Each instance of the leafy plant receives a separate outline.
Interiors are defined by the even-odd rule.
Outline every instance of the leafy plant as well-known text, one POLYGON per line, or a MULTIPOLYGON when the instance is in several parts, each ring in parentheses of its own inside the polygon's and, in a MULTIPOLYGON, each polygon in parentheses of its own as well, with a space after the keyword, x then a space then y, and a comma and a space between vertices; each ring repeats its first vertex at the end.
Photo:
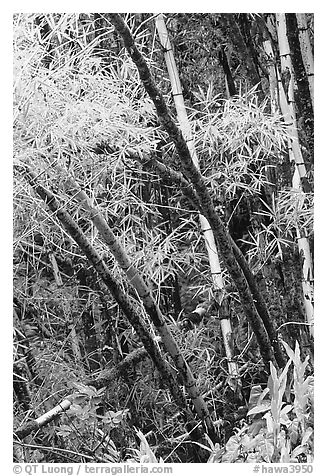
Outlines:
POLYGON ((287 343, 282 342, 289 357, 288 365, 279 373, 271 362, 270 367, 270 375, 265 390, 259 385, 252 387, 250 395, 248 417, 251 423, 246 423, 235 435, 230 438, 224 448, 217 446, 210 457, 208 462, 267 462, 271 463, 281 462, 286 463, 311 462, 313 451, 313 378, 311 374, 305 377, 308 361, 308 356, 301 362, 299 344, 296 343, 294 352, 287 343), (289 378, 289 369, 293 364, 293 377, 291 382, 289 378))

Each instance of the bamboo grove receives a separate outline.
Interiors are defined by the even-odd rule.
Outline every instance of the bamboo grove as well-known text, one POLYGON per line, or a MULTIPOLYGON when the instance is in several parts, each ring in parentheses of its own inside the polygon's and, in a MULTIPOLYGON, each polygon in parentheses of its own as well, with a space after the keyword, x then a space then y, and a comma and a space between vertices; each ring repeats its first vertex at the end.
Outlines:
POLYGON ((14 14, 14 459, 19 462, 311 462, 313 430, 312 407, 313 383, 313 112, 314 108, 313 63, 313 14, 147 14, 86 13, 80 14, 14 14))

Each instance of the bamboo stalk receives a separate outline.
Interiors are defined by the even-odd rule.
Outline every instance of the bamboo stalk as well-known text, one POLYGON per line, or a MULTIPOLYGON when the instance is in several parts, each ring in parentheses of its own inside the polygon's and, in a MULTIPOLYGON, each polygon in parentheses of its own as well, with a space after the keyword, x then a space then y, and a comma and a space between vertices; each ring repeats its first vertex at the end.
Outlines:
MULTIPOLYGON (((303 131, 305 138, 305 146, 312 165, 314 161, 314 127, 313 108, 309 84, 308 78, 302 55, 297 18, 295 13, 287 13, 281 15, 286 26, 286 37, 285 41, 289 46, 292 68, 292 75, 294 73, 296 88, 296 115, 299 124, 301 120, 301 130, 303 131)), ((284 38, 285 30, 281 31, 281 36, 284 38)), ((281 29, 277 21, 277 23, 278 30, 281 29)))
MULTIPOLYGON (((171 392, 177 404, 182 410, 187 419, 191 414, 184 395, 180 389, 175 376, 171 368, 164 359, 159 348, 153 339, 139 315, 134 309, 133 305, 120 286, 112 276, 102 259, 85 237, 82 231, 50 191, 46 189, 37 182, 37 176, 26 165, 23 170, 29 182, 39 196, 43 199, 50 209, 57 217, 63 227, 78 245, 91 263, 125 314, 127 318, 135 330, 147 351, 154 362, 171 392)), ((172 346, 176 345, 176 352, 180 353, 175 355, 175 363, 181 367, 182 363, 186 363, 184 367, 178 369, 184 381, 185 388, 191 399, 197 414, 205 423, 209 436, 213 441, 217 438, 213 423, 203 398, 199 395, 195 380, 176 343, 172 342, 172 346)), ((150 317, 160 332, 162 339, 171 350, 171 343, 168 342, 170 332, 162 316, 158 314, 153 306, 146 310, 151 313, 150 317), (159 319, 162 317, 163 322, 159 319)), ((129 266, 130 270, 134 277, 133 282, 137 281, 133 267, 129 266)), ((147 289, 148 294, 143 296, 143 302, 151 295, 147 289)), ((96 216, 100 218, 98 211, 96 211, 96 216)), ((123 252, 122 247, 117 252, 123 252)), ((122 255, 120 259, 125 259, 122 255)))
MULTIPOLYGON (((163 14, 158 14, 155 18, 156 26, 161 44, 164 50, 165 59, 172 88, 172 92, 178 119, 183 136, 188 145, 194 165, 199 169, 199 163, 194 143, 192 132, 185 105, 179 75, 174 56, 164 19, 163 14)), ((222 275, 222 271, 213 232, 207 219, 200 213, 199 218, 201 228, 204 238, 209 260, 214 291, 224 290, 225 284, 222 275)), ((228 363, 228 369, 230 376, 239 380, 239 373, 237 364, 234 359, 233 350, 231 344, 231 340, 227 336, 232 335, 231 321, 226 316, 224 319, 220 319, 221 329, 224 341, 226 354, 228 363)))
MULTIPOLYGON (((286 18, 285 14, 276 14, 276 20, 278 40, 280 49, 281 59, 281 64, 282 72, 286 70, 290 71, 289 92, 288 90, 289 100, 287 105, 283 95, 283 99, 281 103, 283 106, 282 112, 284 116, 291 118, 295 132, 292 150, 294 159, 298 166, 294 173, 293 180, 293 188, 302 191, 303 185, 303 179, 306 178, 306 169, 301 152, 297 130, 296 116, 295 111, 294 88, 294 74, 289 45, 287 37, 286 18)), ((313 337, 313 317, 314 313, 313 308, 313 267, 309 244, 306 236, 302 236, 298 226, 296 227, 297 243, 300 254, 302 258, 302 287, 305 311, 307 321, 310 325, 310 332, 313 337)), ((285 90, 280 82, 280 94, 285 90)))
MULTIPOLYGON (((281 65, 285 72, 287 69, 290 73, 290 79, 288 88, 289 102, 287 99, 281 77, 277 67, 275 67, 275 60, 273 50, 269 39, 264 42, 264 48, 268 58, 269 77, 274 81, 271 85, 272 103, 272 107, 276 106, 275 98, 277 93, 272 90, 277 85, 278 91, 279 105, 289 132, 289 150, 290 160, 295 163, 295 169, 292 181, 292 185, 294 189, 302 190, 307 173, 300 147, 298 133, 296 125, 296 118, 294 108, 294 81, 292 71, 291 59, 286 34, 286 25, 283 20, 282 14, 275 14, 278 18, 277 25, 278 38, 281 55, 281 65)), ((299 228, 296 226, 297 244, 302 260, 302 287, 306 319, 310 326, 310 332, 313 337, 313 268, 309 245, 307 237, 301 235, 299 228)))
POLYGON ((290 51, 289 44, 287 40, 286 27, 286 23, 285 14, 276 14, 276 24, 278 43, 280 60, 281 62, 281 70, 282 74, 285 74, 285 82, 288 81, 288 84, 285 84, 284 89, 286 94, 288 98, 288 103, 290 106, 292 114, 295 118, 294 88, 294 73, 292 64, 290 51))
MULTIPOLYGON (((230 242, 238 265, 241 269, 251 290, 256 308, 262 320, 270 338, 276 357, 279 366, 284 367, 284 361, 277 337, 273 322, 271 320, 265 304, 259 292, 252 274, 244 257, 230 236, 228 242, 230 242)), ((175 79, 179 77, 176 65, 175 67, 171 66, 169 70, 176 71, 171 78, 174 93, 175 102, 178 102, 178 107, 176 106, 177 114, 181 109, 183 112, 182 120, 178 121, 184 125, 184 131, 182 128, 182 133, 189 148, 192 159, 198 171, 198 161, 192 138, 191 128, 188 119, 179 80, 175 84, 175 79)), ((212 271, 213 279, 217 281, 217 289, 223 289, 224 285, 222 281, 222 277, 220 263, 213 233, 208 221, 204 221, 205 230, 208 230, 206 243, 212 271), (217 275, 214 271, 218 271, 217 275)), ((231 335, 232 330, 230 324, 230 320, 226 323, 226 319, 222 319, 221 325, 223 334, 231 335)), ((170 43, 166 43, 169 38, 167 33, 164 29, 162 42, 164 50, 168 54, 171 49, 170 43)), ((231 349, 226 349, 226 355, 231 358, 230 367, 234 367, 232 364, 232 354, 231 349)), ((173 52, 168 56, 174 61, 173 52)), ((233 368, 232 375, 236 376, 235 368, 233 368)), ((224 342, 231 342, 228 337, 224 342)), ((200 212, 204 209, 201 207, 200 212)))
POLYGON ((311 99, 312 103, 312 107, 314 108, 314 61, 313 54, 310 42, 306 14, 304 13, 296 13, 299 31, 299 37, 300 45, 303 61, 307 76, 309 85, 311 99))
POLYGON ((193 402, 198 415, 206 420, 206 425, 211 429, 211 420, 205 403, 198 391, 195 379, 190 368, 180 350, 159 308, 152 295, 150 290, 137 270, 126 254, 124 249, 97 208, 93 206, 91 200, 72 178, 67 175, 65 183, 66 189, 79 200, 83 209, 87 214, 97 229, 103 242, 107 245, 121 268, 125 273, 131 284, 137 292, 142 302, 147 313, 161 338, 165 349, 172 358, 180 375, 189 395, 193 402))
POLYGON ((298 132, 296 127, 294 111, 290 106, 282 83, 281 76, 278 70, 275 66, 276 62, 274 54, 270 40, 265 40, 263 44, 268 61, 269 78, 273 81, 270 85, 271 96, 273 111, 276 112, 277 103, 283 115, 288 131, 289 141, 288 149, 289 148, 290 159, 295 162, 295 165, 298 171, 299 177, 302 179, 306 178, 307 173, 299 144, 298 132), (277 87, 277 91, 274 91, 273 87, 277 87), (276 96, 278 97, 278 101, 276 103, 276 96))
POLYGON ((138 49, 129 29, 119 14, 111 13, 107 15, 123 40, 128 53, 137 67, 140 78, 146 91, 154 104, 160 123, 174 144, 178 155, 183 172, 192 185, 201 204, 201 211, 210 224, 220 250, 221 256, 238 292, 244 312, 255 334, 260 350, 261 355, 268 370, 270 361, 274 359, 272 344, 279 366, 284 366, 284 360, 281 355, 280 348, 274 329, 274 324, 269 317, 269 313, 263 300, 261 299, 262 306, 258 306, 254 299, 254 295, 259 293, 255 285, 255 281, 250 269, 244 258, 240 257, 241 252, 237 249, 216 210, 204 179, 192 160, 190 151, 181 131, 174 122, 162 94, 155 83, 146 61, 138 49), (261 312, 263 307, 265 312, 261 312))

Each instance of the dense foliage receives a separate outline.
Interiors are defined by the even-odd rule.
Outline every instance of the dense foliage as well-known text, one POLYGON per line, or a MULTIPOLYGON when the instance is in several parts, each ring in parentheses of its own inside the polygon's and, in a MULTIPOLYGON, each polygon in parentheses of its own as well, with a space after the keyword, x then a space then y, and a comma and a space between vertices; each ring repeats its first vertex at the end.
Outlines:
MULTIPOLYGON (((198 221, 204 208, 199 191, 189 178, 173 139, 140 80, 138 67, 124 49, 124 39, 108 14, 16 14, 14 18, 14 390, 15 460, 22 462, 200 462, 312 462, 313 455, 313 341, 309 316, 311 296, 304 294, 303 282, 311 286, 312 278, 303 249, 312 255, 313 227, 313 163, 310 125, 301 119, 296 93, 294 122, 307 173, 296 182, 297 162, 289 155, 295 140, 283 111, 272 107, 270 64, 263 45, 269 40, 278 56, 280 46, 273 14, 182 14, 166 16, 203 181, 211 197, 213 209, 240 253, 270 314, 286 366, 280 368, 273 341, 272 362, 266 362, 234 280, 223 259, 224 295, 213 286, 210 262, 198 221), (209 420, 201 422, 193 408, 197 400, 187 393, 175 359, 169 359, 156 323, 134 283, 106 241, 93 216, 100 215, 120 243, 121 249, 142 278, 162 315, 178 351, 195 376, 198 391, 208 409, 209 420), (26 431, 26 426, 66 399, 68 407, 53 421, 26 431), (76 237, 87 240, 87 246, 118 287, 116 296, 76 237), (148 349, 155 348, 168 367, 169 385, 148 349), (140 321, 139 327, 131 324, 124 298, 140 321), (234 332, 226 337, 220 320, 228 319, 234 332), (226 348, 232 348, 236 375, 232 373, 226 348), (78 191, 90 197, 88 214, 78 191), (176 399, 179 391, 187 403, 184 410, 176 399), (206 430, 207 421, 214 421, 215 435, 206 430), (65 225, 69 217, 76 228, 75 235, 65 225), (142 329, 149 333, 149 348, 142 339, 142 329)), ((175 112, 161 47, 151 14, 122 15, 174 117, 175 112)), ((312 41, 313 17, 307 14, 308 38, 312 41)), ((302 79, 294 75, 295 94, 302 79)), ((277 56, 275 70, 283 66, 277 56)), ((298 53, 293 46, 291 59, 298 53)))

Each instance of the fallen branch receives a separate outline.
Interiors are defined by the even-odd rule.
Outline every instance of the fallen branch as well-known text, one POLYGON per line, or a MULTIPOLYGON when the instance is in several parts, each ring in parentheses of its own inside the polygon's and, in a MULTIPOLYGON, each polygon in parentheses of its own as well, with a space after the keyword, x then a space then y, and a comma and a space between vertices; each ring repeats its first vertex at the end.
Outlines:
MULTIPOLYGON (((110 383, 126 371, 131 365, 135 365, 145 358, 147 356, 147 352, 143 347, 135 350, 128 355, 113 368, 103 372, 103 374, 99 377, 89 379, 83 382, 84 385, 95 387, 97 389, 108 386, 110 383)), ((69 409, 74 400, 74 395, 68 396, 60 403, 52 409, 38 418, 26 423, 17 429, 14 434, 17 438, 22 439, 54 420, 59 415, 63 412, 69 409)))
POLYGON ((55 419, 58 415, 65 411, 69 409, 72 403, 72 399, 67 398, 60 403, 55 407, 35 420, 28 422, 15 431, 14 433, 17 438, 21 439, 27 436, 31 433, 35 431, 44 426, 55 419))

